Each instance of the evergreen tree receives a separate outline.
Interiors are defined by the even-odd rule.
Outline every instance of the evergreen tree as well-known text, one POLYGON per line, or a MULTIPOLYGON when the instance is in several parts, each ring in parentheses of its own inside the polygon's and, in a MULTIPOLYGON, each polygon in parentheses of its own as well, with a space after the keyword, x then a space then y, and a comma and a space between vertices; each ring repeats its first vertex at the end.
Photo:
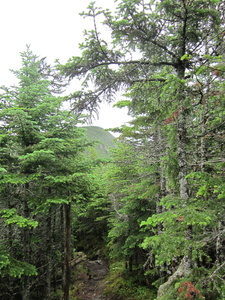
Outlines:
POLYGON ((85 159, 83 152, 88 144, 83 135, 83 130, 77 127, 79 117, 62 108, 64 98, 56 95, 65 86, 60 75, 43 60, 33 54, 28 46, 26 51, 21 53, 22 65, 21 70, 13 72, 18 79, 18 85, 10 88, 2 87, 1 104, 1 152, 0 156, 1 164, 1 201, 0 206, 2 218, 7 226, 1 233, 1 238, 5 241, 1 250, 1 275, 5 276, 0 289, 2 299, 10 294, 10 299, 14 299, 14 295, 20 295, 23 300, 44 298, 53 299, 51 294, 56 288, 61 264, 62 268, 63 300, 69 299, 70 266, 71 262, 71 207, 74 201, 81 201, 89 197, 91 192, 91 181, 88 177, 89 163, 85 159))
MULTIPOLYGON (((149 218, 140 224, 148 230, 141 246, 155 256, 155 263, 161 273, 166 268, 165 283, 159 282, 158 299, 179 299, 191 286, 180 283, 181 278, 194 285, 199 284, 207 297, 207 288, 218 289, 218 294, 223 297, 224 291, 216 277, 219 271, 220 276, 224 277, 222 258, 219 248, 224 248, 221 242, 223 224, 220 214, 224 188, 222 171, 224 167, 223 152, 224 139, 221 135, 224 129, 223 97, 224 81, 224 1, 214 0, 180 1, 166 0, 158 1, 122 0, 117 3, 115 16, 108 10, 97 9, 93 3, 89 5, 88 10, 83 16, 93 18, 95 30, 85 31, 85 41, 79 46, 83 51, 81 57, 73 57, 64 66, 60 66, 62 72, 70 78, 84 78, 83 89, 71 95, 76 109, 93 111, 102 100, 112 101, 121 88, 125 89, 127 100, 120 101, 116 106, 128 106, 130 113, 135 118, 133 128, 125 128, 123 133, 137 145, 148 145, 153 152, 146 151, 142 159, 150 163, 145 157, 152 156, 151 161, 157 171, 154 175, 153 183, 158 181, 160 189, 156 195, 155 212, 149 214, 149 218), (102 37, 97 26, 98 18, 104 18, 103 23, 111 34, 111 39, 102 37), (174 281, 177 285, 178 290, 172 288, 174 281), (87 90, 94 83, 95 90, 87 90), (218 239, 213 236, 216 229, 218 239), (214 244, 216 252, 211 250, 214 244), (202 275, 197 277, 195 271, 202 275)), ((124 157, 124 172, 120 174, 118 186, 123 190, 126 162, 124 157)), ((122 211, 129 206, 126 193, 122 211)), ((119 203, 123 202, 124 194, 119 195, 119 203)), ((197 287, 194 291, 199 296, 197 287)))

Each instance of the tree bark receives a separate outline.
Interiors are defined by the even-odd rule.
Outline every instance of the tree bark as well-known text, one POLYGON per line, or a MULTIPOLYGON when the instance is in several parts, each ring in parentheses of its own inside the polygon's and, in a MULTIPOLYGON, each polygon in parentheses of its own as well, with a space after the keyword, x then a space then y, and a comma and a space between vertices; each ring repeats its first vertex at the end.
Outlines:
POLYGON ((46 296, 47 300, 51 300, 52 284, 53 265, 53 239, 52 220, 52 207, 50 206, 48 214, 47 225, 47 236, 46 240, 47 246, 46 244, 47 254, 46 252, 47 260, 47 266, 46 285, 46 296))
POLYGON ((69 300, 70 277, 71 273, 71 205, 70 203, 68 204, 64 204, 63 207, 64 227, 64 258, 63 277, 63 283, 62 281, 63 287, 63 300, 69 300))
MULTIPOLYGON (((30 233, 30 229, 26 227, 23 230, 23 236, 24 254, 23 252, 24 259, 27 263, 31 263, 31 256, 30 233)), ((25 218, 29 218, 30 216, 30 209, 28 205, 27 196, 29 192, 29 183, 26 183, 24 187, 24 191, 23 210, 23 215, 25 218)), ((30 300, 30 280, 29 276, 24 276, 23 283, 22 299, 25 300, 30 300)))
POLYGON ((157 299, 158 299, 165 294, 177 278, 180 278, 188 276, 191 272, 191 263, 189 258, 185 256, 182 260, 178 268, 168 279, 164 284, 160 285, 159 289, 158 290, 157 299))
MULTIPOLYGON (((177 123, 177 149, 178 171, 179 191, 182 204, 183 208, 188 205, 189 194, 189 190, 188 181, 186 177, 188 173, 188 165, 186 143, 187 145, 186 117, 186 113, 184 105, 185 101, 185 94, 182 83, 178 89, 178 95, 179 111, 177 123)), ((182 260, 179 266, 175 272, 170 276, 166 282, 159 287, 158 292, 157 299, 159 299, 168 291, 175 280, 179 277, 179 278, 187 276, 191 273, 192 260, 191 259, 191 247, 184 250, 184 255, 182 260)), ((177 71, 179 79, 184 79, 185 75, 185 68, 181 66, 177 71)), ((187 240, 192 238, 192 228, 190 225, 185 232, 187 240)))

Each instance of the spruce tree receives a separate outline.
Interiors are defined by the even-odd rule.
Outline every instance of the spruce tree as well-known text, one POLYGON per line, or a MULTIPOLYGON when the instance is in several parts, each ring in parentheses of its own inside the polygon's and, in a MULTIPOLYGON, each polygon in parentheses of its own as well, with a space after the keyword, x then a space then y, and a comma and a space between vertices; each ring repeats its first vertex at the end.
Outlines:
MULTIPOLYGON (((79 57, 73 57, 60 69, 69 78, 83 78, 83 89, 70 95, 76 109, 93 111, 104 99, 109 102, 113 101, 118 91, 124 88, 126 100, 120 101, 116 106, 127 106, 134 117, 133 128, 124 129, 124 133, 138 145, 146 143, 153 149, 152 153, 145 152, 147 157, 152 156, 151 162, 160 170, 155 175, 155 181, 159 181, 160 191, 156 194, 158 198, 155 212, 149 214, 149 218, 141 223, 142 228, 147 228, 146 237, 141 246, 154 255, 159 272, 166 268, 165 283, 158 281, 158 299, 173 299, 181 297, 190 286, 181 286, 180 292, 172 288, 173 284, 181 278, 198 283, 202 288, 216 286, 222 298, 224 292, 215 276, 210 277, 210 273, 222 272, 222 264, 212 255, 210 243, 213 239, 214 230, 218 231, 217 245, 221 245, 223 227, 220 215, 221 203, 223 196, 223 175, 221 171, 224 167, 223 154, 224 139, 220 136, 224 128, 223 99, 224 79, 224 1, 214 0, 180 1, 166 0, 158 1, 122 0, 117 2, 115 13, 95 7, 92 2, 83 16, 93 18, 94 30, 85 31, 85 40, 80 46, 83 54, 79 57), (99 18, 112 36, 102 36, 98 27, 99 18), (197 269, 202 275, 200 284, 194 275, 197 269), (143 136, 145 129, 149 134, 143 136), (208 261, 213 260, 210 268, 208 261)), ((219 247, 215 246, 218 259, 219 247)))
POLYGON ((69 298, 70 267, 71 261, 71 206, 73 201, 80 201, 90 196, 87 191, 91 183, 87 176, 89 167, 83 153, 87 143, 83 136, 83 130, 78 128, 79 118, 63 107, 64 97, 57 95, 65 85, 60 75, 42 59, 37 56, 28 48, 21 54, 22 66, 19 71, 13 71, 18 80, 18 85, 8 88, 2 86, 1 103, 1 176, 1 202, 0 206, 1 215, 7 226, 1 233, 1 239, 5 240, 2 250, 1 261, 1 274, 5 276, 3 283, 11 281, 10 285, 1 286, 2 297, 7 294, 13 295, 18 294, 25 300, 37 297, 52 299, 53 283, 56 290, 57 273, 60 274, 60 266, 62 266, 62 287, 65 300, 69 298), (13 281, 9 276, 16 277, 13 281))

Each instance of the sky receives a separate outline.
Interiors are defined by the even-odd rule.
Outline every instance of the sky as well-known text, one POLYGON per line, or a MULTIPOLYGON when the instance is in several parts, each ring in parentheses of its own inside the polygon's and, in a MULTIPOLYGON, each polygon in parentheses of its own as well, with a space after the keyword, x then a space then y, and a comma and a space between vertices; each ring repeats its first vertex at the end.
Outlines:
MULTIPOLYGON (((0 59, 0 85, 10 86, 16 83, 14 75, 9 71, 10 69, 17 70, 21 67, 21 62, 20 53, 24 51, 27 44, 31 46, 31 50, 37 55, 41 57, 46 57, 47 62, 53 64, 57 58, 61 63, 65 63, 70 57, 80 55, 80 50, 78 46, 83 40, 83 29, 93 29, 91 20, 84 19, 78 14, 85 10, 91 0, 2 0, 0 4, 0 20, 1 36, 0 59)), ((112 108, 112 104, 106 104, 102 103, 100 108, 98 120, 93 120, 92 125, 99 126, 107 129, 119 126, 130 120, 125 109, 112 108)), ((95 0, 97 6, 110 8, 113 7, 113 0, 95 0)), ((76 91, 79 88, 71 85, 70 90, 76 91)))

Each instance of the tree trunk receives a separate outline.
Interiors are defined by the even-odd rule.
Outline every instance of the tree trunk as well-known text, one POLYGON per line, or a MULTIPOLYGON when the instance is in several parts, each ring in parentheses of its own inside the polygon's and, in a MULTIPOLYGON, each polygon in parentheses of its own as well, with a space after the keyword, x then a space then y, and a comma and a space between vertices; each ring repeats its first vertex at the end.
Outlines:
MULTIPOLYGON (((188 181, 186 177, 188 173, 188 164, 186 144, 187 144, 186 119, 186 113, 184 105, 185 99, 185 93, 181 84, 178 90, 178 95, 179 111, 177 125, 177 149, 178 171, 179 191, 181 200, 183 208, 188 205, 189 194, 189 190, 188 181)), ((188 249, 184 249, 184 255, 182 260, 179 266, 175 272, 170 276, 166 282, 159 287, 157 299, 159 299, 169 290, 171 286, 177 278, 188 276, 191 272, 192 261, 191 258, 191 251, 192 251, 191 247, 186 248, 188 249)), ((184 234, 186 235, 186 238, 190 240, 192 237, 192 228, 193 227, 189 226, 184 234)), ((178 71, 178 76, 180 79, 184 79, 185 69, 181 67, 178 71)))
POLYGON ((70 203, 68 204, 64 204, 63 207, 64 227, 64 256, 63 279, 63 283, 62 281, 63 287, 63 300, 69 300, 69 289, 70 285, 71 265, 71 205, 70 203))
MULTIPOLYGON (((60 244, 58 247, 58 240, 56 237, 56 233, 58 232, 62 232, 60 225, 61 225, 60 211, 59 209, 58 213, 56 209, 54 209, 54 213, 52 215, 52 230, 53 248, 53 252, 54 252, 59 249, 60 249, 60 244)), ((52 277, 52 287, 54 292, 56 293, 57 287, 57 277, 58 261, 55 255, 53 256, 52 277)))
POLYGON ((183 201, 184 199, 184 205, 185 205, 189 197, 188 192, 188 182, 186 178, 187 172, 188 174, 187 163, 187 158, 186 145, 187 141, 186 132, 186 121, 184 109, 181 108, 180 111, 178 119, 177 140, 177 154, 179 169, 178 178, 179 182, 179 186, 180 196, 183 201))
POLYGON ((47 260, 47 266, 46 285, 46 298, 49 300, 51 299, 52 285, 53 264, 53 239, 52 220, 52 207, 50 206, 48 214, 47 225, 47 236, 46 240, 47 246, 46 244, 47 254, 46 252, 47 260))
MULTIPOLYGON (((31 256, 30 233, 30 229, 27 227, 26 226, 23 230, 23 236, 24 254, 23 252, 24 259, 27 263, 31 263, 31 256)), ((26 199, 29 192, 29 183, 26 183, 24 187, 24 191, 23 208, 23 215, 25 218, 29 218, 30 216, 30 208, 29 208, 27 199, 26 199)), ((23 285, 22 299, 25 300, 30 300, 30 280, 29 276, 24 276, 23 285)))
POLYGON ((189 258, 185 256, 182 260, 178 268, 174 273, 174 274, 170 276, 166 282, 159 287, 158 292, 157 299, 161 299, 159 298, 164 295, 178 278, 180 278, 188 276, 191 272, 191 267, 189 258))

